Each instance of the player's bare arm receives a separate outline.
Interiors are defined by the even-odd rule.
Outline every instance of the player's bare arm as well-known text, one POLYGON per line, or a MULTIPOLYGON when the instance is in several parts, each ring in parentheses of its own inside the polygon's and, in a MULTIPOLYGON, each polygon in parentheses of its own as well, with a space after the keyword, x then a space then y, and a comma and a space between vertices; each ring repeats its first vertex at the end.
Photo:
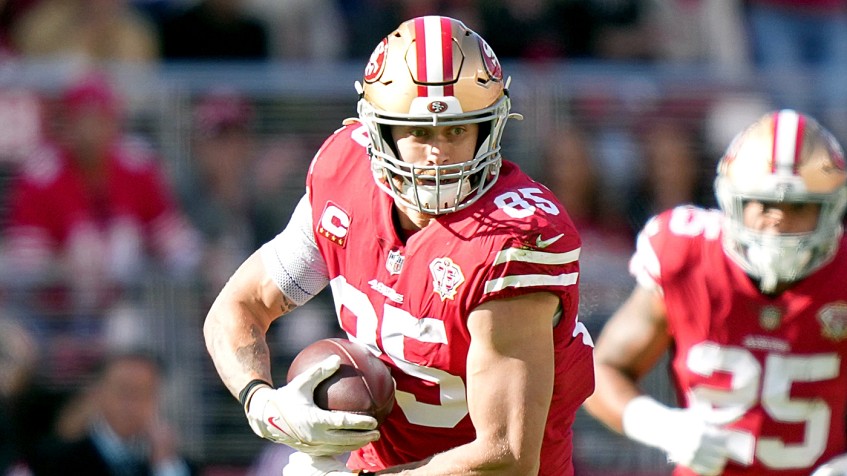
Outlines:
POLYGON ((237 396, 247 383, 255 379, 272 382, 269 351, 266 339, 266 333, 271 323, 277 318, 291 311, 297 306, 282 293, 266 272, 259 253, 255 251, 239 268, 225 285, 211 307, 204 325, 204 333, 207 348, 224 383, 233 395, 237 396))
POLYGON ((472 339, 467 365, 467 390, 468 408, 477 436, 474 441, 434 456, 424 463, 409 465, 402 468, 418 467, 420 471, 410 470, 401 473, 398 467, 377 474, 501 475, 532 474, 537 473, 543 434, 553 389, 554 369, 552 321, 560 299, 549 293, 536 293, 515 298, 495 300, 483 304, 471 313, 468 324, 472 339))
POLYGON ((622 431, 621 419, 625 405, 633 398, 641 394, 636 383, 653 368, 671 343, 667 332, 664 306, 658 293, 637 285, 632 293, 606 324, 595 346, 595 362, 596 388, 594 393, 585 403, 585 408, 597 418, 614 430, 622 431))

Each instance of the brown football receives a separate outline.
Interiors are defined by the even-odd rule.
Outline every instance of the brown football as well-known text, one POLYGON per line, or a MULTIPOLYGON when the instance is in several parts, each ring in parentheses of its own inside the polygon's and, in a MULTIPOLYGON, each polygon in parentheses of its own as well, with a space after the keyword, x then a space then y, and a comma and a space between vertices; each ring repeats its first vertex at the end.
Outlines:
POLYGON ((362 345, 340 338, 327 338, 313 343, 304 348, 295 358, 288 369, 287 379, 289 383, 294 377, 330 355, 338 355, 341 359, 341 365, 339 369, 315 388, 314 397, 316 405, 324 409, 371 415, 381 424, 391 411, 394 404, 394 383, 388 367, 362 345))

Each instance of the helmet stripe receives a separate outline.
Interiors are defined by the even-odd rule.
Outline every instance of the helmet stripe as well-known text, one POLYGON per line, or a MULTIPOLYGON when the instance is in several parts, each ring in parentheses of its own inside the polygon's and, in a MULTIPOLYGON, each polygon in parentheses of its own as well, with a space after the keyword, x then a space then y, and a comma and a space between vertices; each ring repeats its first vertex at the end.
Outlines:
POLYGON ((795 147, 794 160, 792 172, 796 176, 799 172, 799 168, 801 160, 801 153, 803 142, 803 137, 805 136, 806 116, 798 114, 797 132, 795 142, 795 147))
MULTIPOLYGON (((445 17, 441 17, 441 48, 443 61, 442 70, 442 81, 447 81, 453 79, 452 34, 452 25, 449 19, 445 17)), ((444 85, 444 96, 453 96, 453 84, 444 85)))
POLYGON ((453 85, 445 86, 441 84, 431 86, 431 83, 443 83, 453 76, 452 67, 453 63, 452 52, 452 29, 450 20, 446 17, 432 16, 426 16, 415 20, 415 25, 417 66, 417 76, 421 83, 418 87, 418 97, 453 95, 453 85))
POLYGON ((799 116, 795 111, 789 110, 782 110, 775 114, 774 119, 773 150, 773 155, 772 172, 784 174, 795 174, 799 163, 799 155, 803 130, 802 124, 799 116))
MULTIPOLYGON (((415 35, 417 77, 422 84, 428 81, 427 72, 427 64, 426 60, 427 56, 426 52, 425 31, 424 18, 418 18, 414 20, 415 35)), ((423 97, 427 96, 427 86, 420 84, 418 86, 418 97, 423 97)))

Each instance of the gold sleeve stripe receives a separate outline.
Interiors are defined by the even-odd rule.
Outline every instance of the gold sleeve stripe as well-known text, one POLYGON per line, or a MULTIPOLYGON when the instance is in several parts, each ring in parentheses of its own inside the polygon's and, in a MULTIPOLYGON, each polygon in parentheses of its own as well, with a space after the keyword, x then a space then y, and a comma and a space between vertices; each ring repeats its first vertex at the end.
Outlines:
POLYGON ((537 274, 517 275, 507 276, 486 282, 484 293, 489 293, 499 291, 508 288, 520 288, 540 286, 568 286, 573 285, 577 282, 578 272, 557 275, 537 274))
POLYGON ((577 261, 580 254, 581 248, 562 253, 553 253, 515 248, 509 248, 498 253, 492 265, 494 266, 509 262, 525 262, 549 265, 558 265, 571 263, 577 261))

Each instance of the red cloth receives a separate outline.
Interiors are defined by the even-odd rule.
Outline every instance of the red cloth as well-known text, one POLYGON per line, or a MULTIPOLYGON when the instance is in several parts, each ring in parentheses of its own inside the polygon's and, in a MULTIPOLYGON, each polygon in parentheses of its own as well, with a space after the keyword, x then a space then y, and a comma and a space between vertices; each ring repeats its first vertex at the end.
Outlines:
POLYGON ((16 177, 11 193, 9 225, 14 228, 23 227, 33 227, 46 231, 56 248, 64 246, 73 230, 82 223, 95 223, 101 230, 106 228, 118 218, 127 218, 140 225, 147 236, 154 234, 154 224, 169 216, 179 214, 156 158, 141 146, 123 143, 115 146, 109 155, 106 168, 105 183, 98 189, 92 189, 87 185, 79 167, 66 151, 54 146, 43 147, 25 163, 23 173, 16 177))
MULTIPOLYGON (((630 268, 642 285, 659 284, 663 293, 675 349, 671 366, 680 397, 687 406, 696 406, 709 414, 710 421, 721 422, 734 431, 732 450, 735 455, 722 474, 732 476, 767 474, 789 476, 807 475, 820 464, 846 451, 845 424, 847 409, 847 289, 843 284, 847 278, 847 240, 842 239, 839 251, 834 260, 778 296, 764 296, 745 272, 725 255, 721 243, 721 212, 684 206, 661 214, 645 226, 630 268)), ((674 475, 694 474, 679 467, 674 475)))
POLYGON ((364 125, 355 123, 340 130, 327 141, 313 161, 308 181, 317 244, 326 262, 342 327, 352 339, 379 349, 382 359, 391 367, 398 391, 409 398, 401 398, 381 428, 381 439, 353 454, 348 464, 352 468, 375 469, 419 460, 474 440, 475 434, 465 400, 466 362, 470 341, 467 319, 471 311, 485 301, 543 291, 560 295, 565 313, 555 330, 555 388, 542 448, 540 476, 563 476, 573 474, 571 429, 577 409, 594 388, 592 349, 583 343, 583 335, 575 331, 578 302, 578 260, 556 263, 503 258, 528 249, 539 250, 538 240, 550 242, 542 250, 550 256, 577 256, 581 241, 563 207, 548 189, 532 180, 511 163, 505 162, 496 185, 476 204, 458 212, 446 214, 404 242, 398 238, 392 221, 393 199, 375 185, 365 147, 364 125))

